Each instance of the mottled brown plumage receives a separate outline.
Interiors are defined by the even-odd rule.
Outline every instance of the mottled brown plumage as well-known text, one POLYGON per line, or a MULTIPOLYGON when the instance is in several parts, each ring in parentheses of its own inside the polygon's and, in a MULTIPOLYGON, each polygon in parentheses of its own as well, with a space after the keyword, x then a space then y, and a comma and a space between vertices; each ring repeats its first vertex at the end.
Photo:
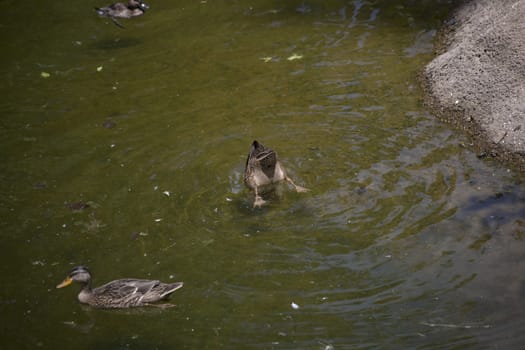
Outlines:
POLYGON ((297 185, 288 177, 286 171, 282 165, 277 159, 276 153, 271 149, 254 140, 247 158, 246 163, 244 177, 245 184, 250 188, 254 190, 255 194, 254 207, 258 206, 259 207, 266 203, 259 194, 261 192, 275 184, 284 180, 292 184, 297 192, 305 192, 309 190, 297 185))
POLYGON ((174 305, 168 303, 162 304, 152 304, 165 299, 172 293, 183 286, 183 282, 165 283, 156 280, 134 279, 123 279, 115 280, 96 288, 91 289, 91 275, 88 269, 83 266, 77 266, 71 271, 66 279, 56 287, 59 288, 65 287, 76 281, 82 285, 81 291, 78 295, 78 300, 82 303, 99 308, 125 308, 143 306, 150 306, 169 307, 174 305))
POLYGON ((95 11, 101 16, 110 18, 116 25, 123 28, 123 27, 115 18, 129 18, 139 16, 144 14, 149 7, 146 3, 141 0, 130 0, 127 4, 119 2, 110 5, 102 8, 95 7, 95 11))

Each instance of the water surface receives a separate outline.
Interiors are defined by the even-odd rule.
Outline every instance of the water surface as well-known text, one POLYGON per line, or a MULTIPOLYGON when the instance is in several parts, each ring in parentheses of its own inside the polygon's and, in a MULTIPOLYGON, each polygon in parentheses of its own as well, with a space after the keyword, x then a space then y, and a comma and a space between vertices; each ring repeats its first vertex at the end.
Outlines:
POLYGON ((438 122, 422 105, 417 75, 432 56, 434 34, 455 4, 444 1, 253 1, 200 1, 155 1, 147 15, 123 22, 125 30, 95 15, 91 8, 104 4, 56 1, 35 12, 34 4, 6 1, 1 23, 3 48, 0 118, 1 198, 0 312, 3 316, 0 338, 4 349, 287 349, 432 348, 447 349, 518 348, 525 343, 523 322, 525 286, 525 190, 516 173, 489 159, 478 159, 463 136, 438 122), (74 265, 89 265, 96 285, 121 277, 152 278, 186 283, 172 298, 177 308, 110 311, 89 309, 76 302, 77 287, 54 289, 74 265), (312 191, 298 194, 285 185, 266 197, 270 204, 260 209, 252 209, 253 195, 241 183, 245 158, 253 138, 275 149, 294 180, 312 191))

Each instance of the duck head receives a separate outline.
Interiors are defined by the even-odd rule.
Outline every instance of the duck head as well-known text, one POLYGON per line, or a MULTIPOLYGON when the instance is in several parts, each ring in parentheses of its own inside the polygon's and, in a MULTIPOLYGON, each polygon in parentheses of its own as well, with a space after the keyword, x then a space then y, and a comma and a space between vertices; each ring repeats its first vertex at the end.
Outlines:
POLYGON ((64 280, 63 282, 56 286, 56 288, 62 288, 70 285, 74 282, 78 282, 85 285, 90 283, 91 279, 91 275, 87 267, 83 266, 78 266, 74 268, 73 268, 69 274, 64 280))
POLYGON ((144 2, 140 0, 130 0, 129 3, 129 5, 134 7, 139 8, 144 12, 149 9, 149 5, 148 5, 144 2))

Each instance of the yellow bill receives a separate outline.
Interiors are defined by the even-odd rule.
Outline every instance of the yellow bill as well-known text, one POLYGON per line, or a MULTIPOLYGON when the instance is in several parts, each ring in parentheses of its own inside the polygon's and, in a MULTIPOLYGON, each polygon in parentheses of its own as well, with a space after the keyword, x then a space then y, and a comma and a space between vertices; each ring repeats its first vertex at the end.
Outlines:
POLYGON ((72 283, 72 279, 69 277, 67 277, 64 281, 57 285, 56 288, 62 288, 68 286, 72 283))

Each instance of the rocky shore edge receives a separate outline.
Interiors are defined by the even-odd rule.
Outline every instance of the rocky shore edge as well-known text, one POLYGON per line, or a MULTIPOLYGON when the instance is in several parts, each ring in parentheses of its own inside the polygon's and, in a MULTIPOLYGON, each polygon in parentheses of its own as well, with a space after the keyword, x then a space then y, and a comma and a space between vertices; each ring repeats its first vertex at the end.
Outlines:
POLYGON ((437 36, 437 55, 424 69, 421 75, 421 80, 426 96, 425 101, 428 108, 440 119, 468 133, 479 157, 494 157, 525 176, 525 0, 466 0, 458 6, 437 36))

